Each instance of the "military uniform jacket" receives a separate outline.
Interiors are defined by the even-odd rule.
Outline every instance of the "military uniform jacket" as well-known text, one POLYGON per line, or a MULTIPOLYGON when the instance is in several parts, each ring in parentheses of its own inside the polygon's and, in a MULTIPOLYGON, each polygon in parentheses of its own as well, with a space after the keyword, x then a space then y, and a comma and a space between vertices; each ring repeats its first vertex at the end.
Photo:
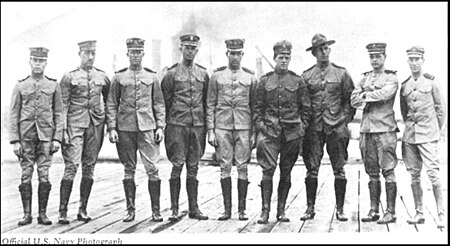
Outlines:
POLYGON ((345 68, 336 65, 332 63, 323 71, 315 65, 309 69, 303 72, 302 76, 308 87, 311 98, 312 117, 310 125, 310 130, 322 131, 324 124, 331 127, 340 125, 344 122, 348 123, 352 120, 356 111, 351 105, 350 100, 351 94, 355 88, 351 77, 345 68))
POLYGON ((64 122, 62 108, 61 93, 59 85, 56 81, 45 76, 39 79, 33 79, 30 75, 17 83, 13 91, 10 108, 10 142, 13 143, 21 141, 32 141, 36 140, 36 134, 40 141, 56 141, 61 142, 63 126, 64 122))
POLYGON ((399 132, 395 118, 393 107, 395 99, 395 95, 398 89, 399 81, 394 71, 388 70, 384 70, 376 79, 372 71, 363 74, 363 77, 358 85, 352 94, 352 98, 358 96, 362 93, 365 93, 365 108, 364 106, 360 132, 363 133, 399 132))
POLYGON ((257 87, 257 96, 254 119, 258 131, 263 132, 272 137, 279 137, 283 131, 286 141, 290 141, 304 136, 305 130, 310 122, 311 112, 311 105, 309 93, 303 78, 290 71, 285 74, 278 74, 272 71, 261 77, 257 87))
POLYGON ((65 128, 70 127, 75 127, 88 128, 91 119, 95 126, 97 126, 105 121, 105 107, 110 85, 110 81, 103 71, 93 67, 92 69, 88 71, 78 68, 64 75, 60 83, 62 98, 64 109, 65 128))
POLYGON ((411 77, 402 83, 400 94, 400 104, 402 116, 405 123, 405 128, 403 137, 403 141, 414 144, 429 142, 439 140, 440 136, 440 130, 444 124, 446 115, 443 102, 442 102, 437 82, 429 75, 421 75, 416 81, 411 77))
POLYGON ((256 99, 256 93, 257 79, 250 70, 246 69, 231 70, 226 67, 222 67, 212 74, 208 88, 207 101, 207 128, 212 129, 217 128, 231 130, 252 130, 253 122, 252 116, 256 99))
POLYGON ((209 81, 209 77, 206 70, 202 67, 196 64, 191 67, 187 67, 180 63, 177 63, 170 68, 164 77, 161 83, 162 90, 166 107, 167 124, 183 126, 206 126, 206 106, 207 90, 209 81))
POLYGON ((107 127, 109 132, 112 129, 117 129, 121 131, 127 131, 131 132, 152 130, 165 127, 165 107, 160 85, 156 73, 146 68, 142 68, 136 71, 126 68, 117 72, 112 79, 111 86, 107 102, 107 127))

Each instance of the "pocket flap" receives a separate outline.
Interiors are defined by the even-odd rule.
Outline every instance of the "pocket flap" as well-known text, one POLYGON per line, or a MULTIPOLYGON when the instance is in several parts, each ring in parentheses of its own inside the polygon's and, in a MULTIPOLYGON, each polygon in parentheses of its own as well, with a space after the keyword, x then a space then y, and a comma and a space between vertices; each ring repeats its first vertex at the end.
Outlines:
POLYGON ((153 80, 151 79, 141 79, 140 82, 146 85, 151 85, 153 82, 153 80))

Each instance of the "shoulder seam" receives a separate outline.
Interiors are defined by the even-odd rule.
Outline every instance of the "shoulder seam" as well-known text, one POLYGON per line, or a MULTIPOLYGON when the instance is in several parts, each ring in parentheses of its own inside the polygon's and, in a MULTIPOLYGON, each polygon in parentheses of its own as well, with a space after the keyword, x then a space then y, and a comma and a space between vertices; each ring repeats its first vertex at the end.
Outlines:
POLYGON ((206 68, 196 63, 194 64, 197 65, 197 66, 206 70, 206 68))
POLYGON ((309 68, 306 70, 303 71, 306 72, 307 72, 315 67, 317 65, 313 65, 313 66, 309 68))
POLYGON ((116 73, 120 73, 125 71, 129 68, 124 68, 122 69, 121 69, 115 72, 116 73))
POLYGON ((245 67, 242 67, 243 70, 248 73, 253 74, 251 75, 255 74, 255 72, 245 67))
POLYGON ((29 74, 26 78, 18 80, 18 82, 20 82, 24 81, 30 77, 30 76, 29 74))
POLYGON ((56 81, 55 82, 58 80, 48 77, 49 76, 45 76, 46 78, 52 81, 56 81))
POLYGON ((433 80, 434 80, 435 76, 428 73, 424 73, 423 76, 428 79, 433 80))
POLYGON ((216 72, 225 70, 227 67, 228 66, 223 66, 219 67, 213 70, 213 72, 216 72))
POLYGON ((411 77, 410 75, 406 80, 402 82, 402 84, 408 81, 411 77))
POLYGON ((106 73, 104 71, 96 67, 94 67, 95 69, 101 72, 102 72, 106 73))
POLYGON ((144 67, 144 71, 145 70, 151 73, 156 73, 156 72, 146 67, 144 67))

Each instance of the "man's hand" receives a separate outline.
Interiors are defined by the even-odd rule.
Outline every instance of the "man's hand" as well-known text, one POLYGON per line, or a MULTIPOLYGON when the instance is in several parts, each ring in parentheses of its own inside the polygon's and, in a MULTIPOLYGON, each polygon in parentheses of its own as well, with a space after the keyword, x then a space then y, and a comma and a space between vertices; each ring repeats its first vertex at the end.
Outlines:
POLYGON ((114 129, 110 131, 109 134, 109 139, 111 143, 115 143, 119 142, 119 139, 117 131, 114 129))
POLYGON ((354 108, 358 108, 362 107, 365 101, 363 98, 365 97, 365 93, 363 93, 361 94, 356 97, 354 97, 351 103, 354 108))
POLYGON ((213 146, 216 147, 217 147, 217 143, 214 131, 214 129, 210 129, 209 131, 208 129, 208 143, 213 146))
POLYGON ((253 132, 250 138, 250 145, 251 149, 257 148, 256 147, 256 134, 257 133, 253 132))
POLYGON ((20 142, 15 142, 13 148, 14 154, 20 158, 24 157, 23 156, 23 150, 22 146, 20 142))
POLYGON ((159 128, 158 128, 155 133, 155 141, 156 143, 160 143, 164 138, 164 134, 163 129, 159 128))
POLYGON ((68 131, 69 130, 65 129, 63 131, 63 139, 62 143, 65 145, 66 145, 70 144, 70 140, 69 138, 68 131))
POLYGON ((60 143, 57 141, 53 140, 51 144, 51 147, 50 154, 54 154, 55 153, 59 150, 60 146, 60 143))

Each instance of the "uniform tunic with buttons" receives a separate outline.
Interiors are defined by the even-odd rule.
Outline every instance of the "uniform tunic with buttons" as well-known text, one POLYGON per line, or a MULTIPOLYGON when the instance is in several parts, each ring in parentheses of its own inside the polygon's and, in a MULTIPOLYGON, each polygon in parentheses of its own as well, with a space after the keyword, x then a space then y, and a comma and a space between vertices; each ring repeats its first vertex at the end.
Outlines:
POLYGON ((309 92, 303 78, 290 71, 285 73, 270 72, 262 77, 257 87, 257 97, 255 109, 255 124, 258 131, 257 148, 257 159, 263 170, 263 180, 271 180, 275 171, 277 164, 278 156, 280 153, 280 174, 282 179, 290 180, 290 172, 297 158, 300 151, 302 138, 310 121, 311 113, 311 105, 309 92))
POLYGON ((444 124, 446 116, 446 111, 443 102, 442 102, 438 84, 431 75, 422 74, 415 80, 411 77, 402 83, 400 94, 400 103, 401 111, 405 124, 405 128, 403 138, 402 153, 406 168, 411 175, 412 182, 420 182, 420 175, 422 168, 424 164, 427 170, 427 174, 433 185, 440 185, 439 170, 439 160, 438 141, 440 138, 440 131, 444 124))
POLYGON ((417 144, 439 140, 440 136, 440 130, 444 124, 446 115, 437 82, 422 75, 415 80, 411 77, 402 83, 400 94, 400 99, 401 113, 405 123, 405 128, 403 137, 403 141, 408 143, 417 144))
POLYGON ((143 68, 137 71, 129 69, 122 70, 116 73, 112 80, 111 88, 109 94, 107 104, 107 123, 108 131, 114 129, 131 132, 152 130, 165 127, 165 114, 166 110, 160 84, 157 75, 153 72, 148 71, 143 68))
POLYGON ((397 164, 397 158, 396 154, 397 140, 396 132, 399 131, 396 122, 393 107, 399 82, 397 77, 394 71, 384 69, 381 73, 377 75, 372 71, 364 73, 360 82, 352 94, 352 106, 356 107, 354 100, 365 92, 364 106, 360 132, 361 132, 360 143, 361 153, 365 167, 366 172, 370 177, 371 180, 379 180, 381 170, 387 182, 395 182, 395 175, 394 170, 397 164))
POLYGON ((40 182, 48 182, 48 170, 51 164, 52 156, 50 153, 51 145, 51 141, 56 141, 61 142, 64 121, 62 116, 63 114, 60 87, 56 81, 45 76, 38 79, 30 76, 18 82, 13 91, 10 108, 10 143, 21 142, 24 154, 20 162, 22 169, 22 183, 26 183, 31 182, 33 171, 33 166, 36 161, 40 182))
POLYGON ((172 177, 176 178, 180 175, 182 166, 186 163, 188 171, 187 176, 194 178, 197 176, 198 164, 205 151, 206 131, 206 102, 209 77, 206 69, 197 64, 188 67, 181 63, 177 63, 170 68, 161 83, 162 90, 166 107, 166 113, 167 125, 165 137, 165 142, 167 157, 178 171, 172 173, 172 177))
POLYGON ((322 158, 324 153, 323 149, 326 143, 331 163, 336 177, 341 178, 345 178, 344 166, 347 153, 347 146, 349 141, 349 137, 347 124, 353 119, 356 109, 352 108, 350 102, 350 96, 354 89, 354 85, 351 77, 345 68, 336 65, 331 63, 323 70, 316 65, 305 71, 302 75, 308 87, 311 96, 312 112, 312 117, 311 122, 305 136, 303 154, 305 165, 307 168, 307 177, 317 177, 322 158))
POLYGON ((88 70, 78 68, 65 74, 61 80, 60 84, 64 108, 65 128, 67 131, 69 139, 62 145, 62 153, 66 166, 63 179, 73 180, 79 166, 82 162, 82 171, 83 177, 93 178, 93 173, 95 164, 104 139, 105 109, 110 85, 110 81, 105 73, 101 70, 94 67, 88 70))
POLYGON ((165 125, 165 108, 163 96, 159 82, 156 73, 146 68, 142 68, 138 70, 134 70, 128 68, 118 71, 112 79, 111 87, 107 102, 107 124, 108 130, 117 129, 119 141, 116 145, 119 157, 124 166, 125 170, 124 179, 134 179, 137 161, 136 151, 139 150, 148 178, 152 181, 159 181, 159 176, 156 164, 159 151, 159 144, 155 142, 154 135, 154 130, 158 128, 164 129, 165 125))
POLYGON ((218 143, 216 150, 216 157, 221 167, 221 179, 230 177, 232 164, 235 163, 238 173, 239 179, 247 180, 247 164, 250 160, 251 154, 250 138, 253 130, 253 119, 252 119, 256 97, 256 92, 257 80, 253 72, 247 69, 240 68, 236 70, 232 70, 227 67, 223 67, 216 70, 211 77, 211 80, 208 87, 207 102, 207 126, 208 130, 215 130, 216 139, 218 143))

